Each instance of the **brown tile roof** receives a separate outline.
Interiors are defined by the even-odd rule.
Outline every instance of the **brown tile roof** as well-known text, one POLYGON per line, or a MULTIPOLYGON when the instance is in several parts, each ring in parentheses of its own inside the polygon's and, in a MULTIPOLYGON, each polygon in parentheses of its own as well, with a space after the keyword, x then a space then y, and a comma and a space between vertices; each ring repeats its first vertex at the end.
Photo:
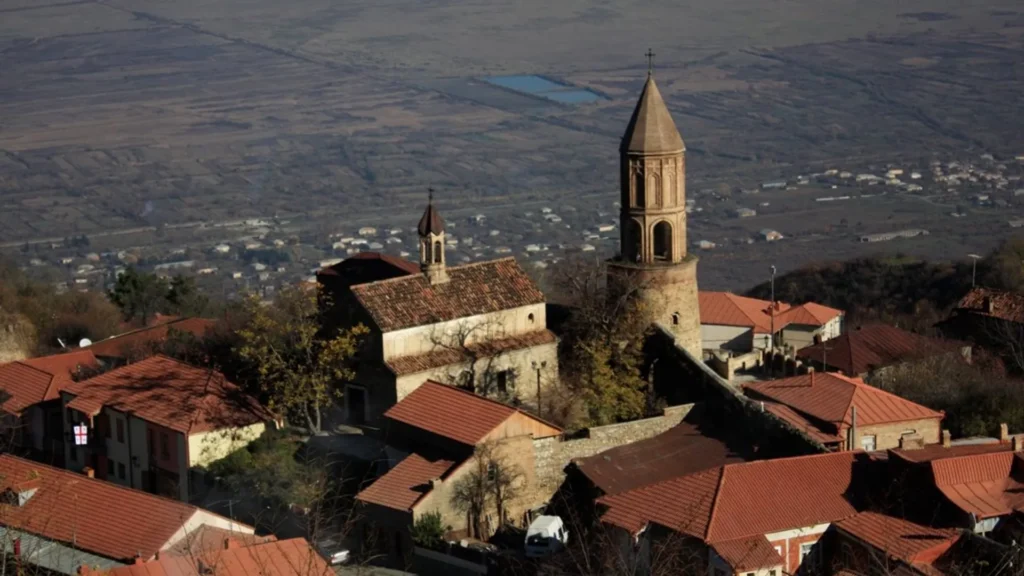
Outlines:
POLYGON ((931 465, 936 487, 956 506, 965 512, 974 514, 981 519, 1005 515, 1024 508, 1024 484, 1012 475, 1016 455, 1012 451, 932 460, 931 465))
POLYGON ((57 541, 74 544, 78 549, 116 560, 132 559, 138 553, 145 558, 153 557, 200 509, 177 501, 122 487, 110 482, 89 478, 81 474, 44 465, 6 454, 0 456, 0 474, 4 489, 30 478, 38 478, 39 488, 22 507, 0 503, 0 521, 3 525, 57 541))
MULTIPOLYGON (((444 366, 468 361, 467 355, 461 351, 443 347, 439 347, 434 350, 424 354, 395 357, 385 362, 392 373, 398 376, 421 372, 444 366)), ((468 352, 479 357, 494 356, 505 352, 533 347, 556 342, 557 338, 550 330, 539 330, 533 332, 484 342, 471 346, 468 352)))
POLYGON ((98 361, 90 350, 77 350, 68 353, 23 360, 0 365, 0 390, 4 397, 0 409, 11 414, 17 414, 28 407, 38 403, 59 398, 60 391, 72 382, 73 375, 81 368, 98 368, 98 361))
POLYGON ((854 464, 861 452, 840 452, 727 465, 601 498, 597 502, 608 507, 601 520, 634 532, 651 522, 700 538, 710 544, 762 535, 772 532, 836 521, 854 515, 856 511, 845 495, 851 490, 854 464))
POLYGON ((837 528, 892 558, 912 564, 917 563, 930 563, 956 543, 961 533, 955 529, 936 529, 876 512, 862 512, 854 516, 840 521, 836 523, 837 528))
POLYGON ((1024 323, 1024 296, 1011 292, 978 287, 972 290, 960 300, 956 309, 975 314, 979 314, 1019 323, 1024 323))
POLYGON ((549 428, 553 435, 560 433, 560 429, 515 408, 454 387, 431 381, 427 381, 383 414, 390 419, 455 441, 468 446, 474 446, 503 423, 517 413, 536 421, 549 428))
POLYGON ((360 252, 338 263, 322 269, 316 273, 320 276, 343 276, 354 280, 352 284, 375 281, 389 278, 421 273, 419 265, 401 258, 377 252, 360 252))
POLYGON ((904 450, 900 449, 893 449, 888 452, 903 460, 913 463, 926 463, 938 459, 1012 451, 1012 445, 1008 443, 1001 443, 997 442, 978 444, 954 445, 946 448, 940 444, 932 444, 919 449, 904 450))
POLYGON ((780 555, 764 536, 760 535, 752 537, 715 543, 713 547, 717 554, 731 566, 735 571, 754 570, 764 567, 778 566, 784 563, 780 555))
POLYGON ((836 373, 813 373, 777 380, 749 383, 744 388, 752 398, 763 397, 782 404, 811 417, 834 425, 837 433, 842 434, 846 427, 850 425, 852 408, 857 407, 857 422, 861 425, 871 425, 925 419, 941 419, 943 414, 869 385, 858 379, 849 378, 836 373))
POLYGON ((722 441, 703 435, 695 425, 683 421, 671 429, 651 438, 613 448, 592 456, 573 460, 573 465, 606 495, 614 494, 730 463, 743 461, 742 457, 734 453, 722 441))
POLYGON ((434 206, 431 198, 418 224, 417 230, 420 236, 425 236, 428 234, 439 234, 444 232, 444 222, 439 211, 434 206))
POLYGON ((88 349, 97 356, 121 358, 136 353, 153 352, 153 347, 165 341, 172 332, 187 333, 201 337, 216 326, 216 320, 200 318, 173 318, 156 325, 138 329, 93 343, 88 349))
POLYGON ((122 412, 129 412, 140 418, 187 435, 215 430, 241 427, 274 420, 272 414, 218 372, 189 365, 164 356, 158 355, 67 386, 65 392, 74 396, 67 406, 89 415, 98 415, 103 405, 122 412))
POLYGON ((334 572, 322 557, 313 549, 305 538, 295 538, 287 540, 274 541, 248 546, 222 549, 215 555, 208 555, 201 558, 182 556, 162 556, 157 560, 120 567, 105 571, 86 572, 86 576, 196 576, 200 574, 208 576, 334 576, 334 572))
POLYGON ((429 480, 442 478, 455 463, 447 460, 429 461, 414 452, 356 496, 357 500, 407 512, 431 489, 429 480))
POLYGON ((648 77, 628 124, 620 145, 620 151, 655 153, 681 152, 685 149, 682 139, 652 76, 648 77))
POLYGON ((776 402, 768 401, 764 401, 764 408, 769 412, 788 422, 794 427, 802 431, 816 441, 825 445, 839 443, 843 441, 843 437, 828 430, 823 430, 822 424, 814 422, 790 407, 776 402))
POLYGON ((544 296, 513 258, 495 260, 446 268, 450 281, 432 286, 424 275, 418 274, 352 286, 351 290, 381 331, 386 332, 443 322, 471 316, 496 312, 544 302, 544 296))
MULTIPOLYGON (((772 328, 772 320, 769 312, 770 302, 763 300, 741 296, 726 292, 702 291, 698 293, 701 323, 706 324, 751 327, 756 334, 769 334, 772 328)), ((807 303, 794 306, 779 302, 775 313, 774 326, 776 332, 791 324, 822 326, 844 312, 814 303, 807 303)))
POLYGON ((940 353, 947 353, 964 344, 940 340, 916 334, 889 325, 879 324, 856 329, 822 343, 804 348, 797 352, 798 357, 822 364, 827 354, 828 365, 852 376, 864 375, 874 369, 890 365, 905 360, 940 353))

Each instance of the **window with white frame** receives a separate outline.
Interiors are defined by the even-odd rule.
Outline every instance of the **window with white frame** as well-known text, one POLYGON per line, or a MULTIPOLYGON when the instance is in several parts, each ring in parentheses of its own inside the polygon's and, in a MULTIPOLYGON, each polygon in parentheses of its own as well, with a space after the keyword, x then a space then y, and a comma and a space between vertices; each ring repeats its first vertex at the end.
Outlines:
POLYGON ((866 451, 876 451, 876 435, 865 435, 860 438, 861 448, 866 451))
POLYGON ((800 544, 800 564, 802 565, 806 562, 813 563, 815 558, 814 554, 815 550, 815 546, 816 542, 809 542, 800 544))

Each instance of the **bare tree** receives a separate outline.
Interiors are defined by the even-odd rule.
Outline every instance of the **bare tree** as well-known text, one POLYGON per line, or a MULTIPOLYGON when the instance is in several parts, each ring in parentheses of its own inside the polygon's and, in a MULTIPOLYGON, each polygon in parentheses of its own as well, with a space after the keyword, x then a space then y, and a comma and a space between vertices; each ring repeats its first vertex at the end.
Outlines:
POLYGON ((517 397, 514 384, 517 376, 504 360, 507 356, 507 351, 498 344, 506 337, 506 330, 503 323, 492 317, 481 321, 462 320, 453 324, 434 326, 428 336, 434 351, 446 351, 451 354, 456 369, 445 377, 448 383, 488 397, 493 397, 503 401, 512 401, 517 397), (511 371, 500 377, 500 372, 511 371))
POLYGON ((524 482, 524 471, 514 463, 502 449, 502 444, 495 442, 486 442, 476 447, 471 462, 471 470, 455 482, 451 498, 451 502, 454 508, 467 514, 471 534, 479 538, 486 538, 498 527, 509 523, 508 513, 510 504, 521 495, 524 482), (486 519, 492 509, 497 519, 497 526, 488 525, 486 519))

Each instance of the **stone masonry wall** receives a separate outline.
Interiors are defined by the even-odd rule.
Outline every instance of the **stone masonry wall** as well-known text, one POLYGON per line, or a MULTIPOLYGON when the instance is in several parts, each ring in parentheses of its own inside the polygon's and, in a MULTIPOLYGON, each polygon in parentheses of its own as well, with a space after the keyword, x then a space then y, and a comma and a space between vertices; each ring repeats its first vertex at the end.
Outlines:
POLYGON ((551 495, 560 486, 564 478, 564 469, 573 459, 591 456, 611 448, 650 438, 668 430, 681 422, 694 406, 692 403, 666 408, 661 416, 587 429, 581 437, 568 439, 561 437, 534 439, 536 489, 546 491, 551 495))

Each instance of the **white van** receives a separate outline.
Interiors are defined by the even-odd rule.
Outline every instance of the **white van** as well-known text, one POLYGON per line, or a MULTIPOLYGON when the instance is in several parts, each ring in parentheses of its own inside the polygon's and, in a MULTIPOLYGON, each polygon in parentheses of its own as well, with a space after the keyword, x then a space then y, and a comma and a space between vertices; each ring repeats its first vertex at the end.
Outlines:
POLYGON ((527 531, 525 543, 525 553, 527 557, 535 558, 547 556, 560 550, 568 543, 569 533, 565 528, 562 519, 558 516, 540 516, 533 520, 527 531))

